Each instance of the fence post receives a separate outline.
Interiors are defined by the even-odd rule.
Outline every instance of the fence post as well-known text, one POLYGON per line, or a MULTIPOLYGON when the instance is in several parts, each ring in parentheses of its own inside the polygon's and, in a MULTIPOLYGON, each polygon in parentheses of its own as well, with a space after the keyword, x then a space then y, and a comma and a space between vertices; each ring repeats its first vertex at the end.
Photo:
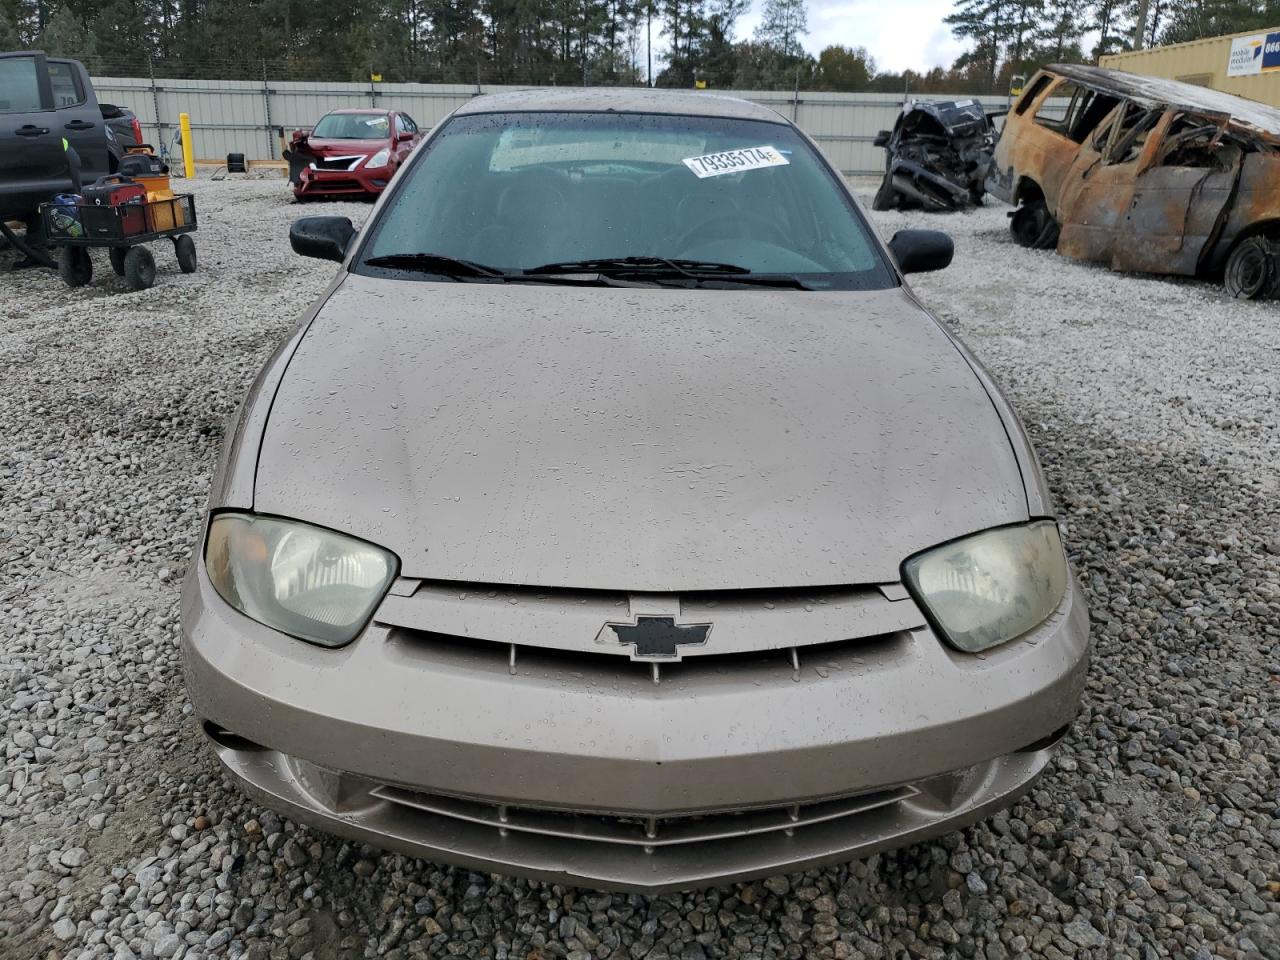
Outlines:
POLYGON ((275 141, 272 135, 273 126, 271 113, 270 92, 268 85, 265 58, 261 61, 262 71, 262 89, 264 106, 266 135, 268 143, 268 155, 269 159, 275 160, 275 141))
POLYGON ((161 115, 158 97, 158 91, 154 71, 153 58, 148 54, 148 71, 151 95, 159 142, 156 146, 161 157, 167 159, 168 153, 165 132, 165 126, 161 115))

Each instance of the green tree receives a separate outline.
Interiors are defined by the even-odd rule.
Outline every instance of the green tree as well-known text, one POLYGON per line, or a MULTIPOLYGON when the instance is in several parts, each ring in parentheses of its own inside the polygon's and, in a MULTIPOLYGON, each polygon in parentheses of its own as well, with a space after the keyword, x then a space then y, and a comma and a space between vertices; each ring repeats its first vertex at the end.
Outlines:
POLYGON ((91 70, 95 68, 94 62, 97 54, 94 36, 67 6, 54 8, 36 42, 36 46, 51 56, 75 58, 85 62, 91 70))
POLYGON ((855 91, 868 89, 875 74, 875 63, 864 46, 853 48, 837 45, 827 47, 820 52, 817 61, 816 81, 821 88, 836 91, 855 91))
POLYGON ((988 89, 994 89, 1002 47, 1009 37, 1012 18, 1009 0, 959 0, 953 13, 944 18, 944 22, 951 27, 952 34, 958 38, 973 42, 974 48, 957 59, 952 68, 978 73, 986 79, 988 89))
POLYGON ((17 28, 10 11, 3 6, 0 6, 0 50, 12 50, 20 46, 17 28))
POLYGON ((806 0, 765 0, 761 21, 754 32, 754 40, 774 50, 783 57, 796 58, 802 57, 804 53, 800 38, 808 33, 806 0))
MULTIPOLYGON (((1079 4, 1072 0, 1047 0, 1044 7, 1044 17, 1037 37, 1038 49, 1035 59, 1043 63, 1077 62, 1083 59, 1079 46, 1084 30, 1081 22, 1079 4)), ((1028 70, 1015 71, 1029 76, 1028 70)))
POLYGON ((1123 0, 1097 0, 1091 9, 1092 19, 1088 24, 1089 29, 1098 33, 1098 40, 1093 49, 1093 56, 1096 57, 1130 48, 1129 38, 1134 27, 1128 16, 1132 11, 1131 4, 1123 0))

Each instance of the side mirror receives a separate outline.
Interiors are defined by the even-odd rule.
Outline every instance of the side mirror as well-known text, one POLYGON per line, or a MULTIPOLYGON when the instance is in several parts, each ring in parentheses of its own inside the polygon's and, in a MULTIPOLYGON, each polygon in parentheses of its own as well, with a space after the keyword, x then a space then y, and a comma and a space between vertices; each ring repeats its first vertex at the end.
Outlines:
POLYGON ((342 262, 345 258, 348 247, 357 232, 349 218, 334 216, 314 216, 299 219, 291 225, 289 237, 292 250, 299 255, 342 262))
POLYGON ((949 235, 941 231, 929 230, 900 230, 893 235, 888 244, 903 274, 934 271, 944 269, 951 263, 954 253, 954 244, 949 235))
POLYGON ((891 131, 885 130, 880 130, 873 140, 873 146, 878 147, 886 147, 891 136, 891 131))
POLYGON ((403 142, 404 141, 408 141, 412 139, 414 135, 408 131, 400 131, 397 135, 397 141, 403 142))

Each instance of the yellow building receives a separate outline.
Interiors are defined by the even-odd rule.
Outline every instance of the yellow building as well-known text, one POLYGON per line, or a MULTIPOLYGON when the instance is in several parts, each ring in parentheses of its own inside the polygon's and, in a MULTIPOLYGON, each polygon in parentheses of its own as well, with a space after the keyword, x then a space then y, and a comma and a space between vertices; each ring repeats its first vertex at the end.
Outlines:
POLYGON ((1098 59, 1101 67, 1178 80, 1216 89, 1280 107, 1280 27, 1165 46, 1103 56, 1098 59))

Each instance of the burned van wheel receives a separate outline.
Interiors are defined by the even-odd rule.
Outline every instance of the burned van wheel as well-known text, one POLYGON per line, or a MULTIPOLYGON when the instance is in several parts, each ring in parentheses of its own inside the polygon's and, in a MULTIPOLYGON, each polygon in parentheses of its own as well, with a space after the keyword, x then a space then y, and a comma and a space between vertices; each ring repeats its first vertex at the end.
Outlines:
POLYGON ((183 234, 174 238, 174 245, 175 255, 182 273, 193 273, 197 268, 197 257, 195 243, 189 235, 183 234))
POLYGON ((58 271, 61 277, 68 286, 75 287, 83 286, 90 282, 93 271, 92 262, 88 251, 82 247, 66 246, 61 249, 58 259, 58 271))
POLYGON ((109 250, 110 263, 114 273, 118 276, 124 276, 124 262, 126 253, 128 248, 120 248, 114 247, 109 250))
POLYGON ((1023 204, 1012 215, 1010 223, 1010 231, 1013 238, 1019 245, 1033 249, 1050 249, 1056 246, 1059 229, 1056 221, 1049 212, 1043 200, 1035 200, 1023 204))
POLYGON ((148 248, 141 246, 135 246, 128 249, 124 259, 124 276, 128 289, 135 291, 147 289, 154 284, 156 272, 154 259, 148 248))
POLYGON ((1276 247, 1263 237, 1250 237, 1238 244, 1228 258, 1224 273, 1224 288, 1233 298, 1255 300, 1272 295, 1277 285, 1277 270, 1276 247))

